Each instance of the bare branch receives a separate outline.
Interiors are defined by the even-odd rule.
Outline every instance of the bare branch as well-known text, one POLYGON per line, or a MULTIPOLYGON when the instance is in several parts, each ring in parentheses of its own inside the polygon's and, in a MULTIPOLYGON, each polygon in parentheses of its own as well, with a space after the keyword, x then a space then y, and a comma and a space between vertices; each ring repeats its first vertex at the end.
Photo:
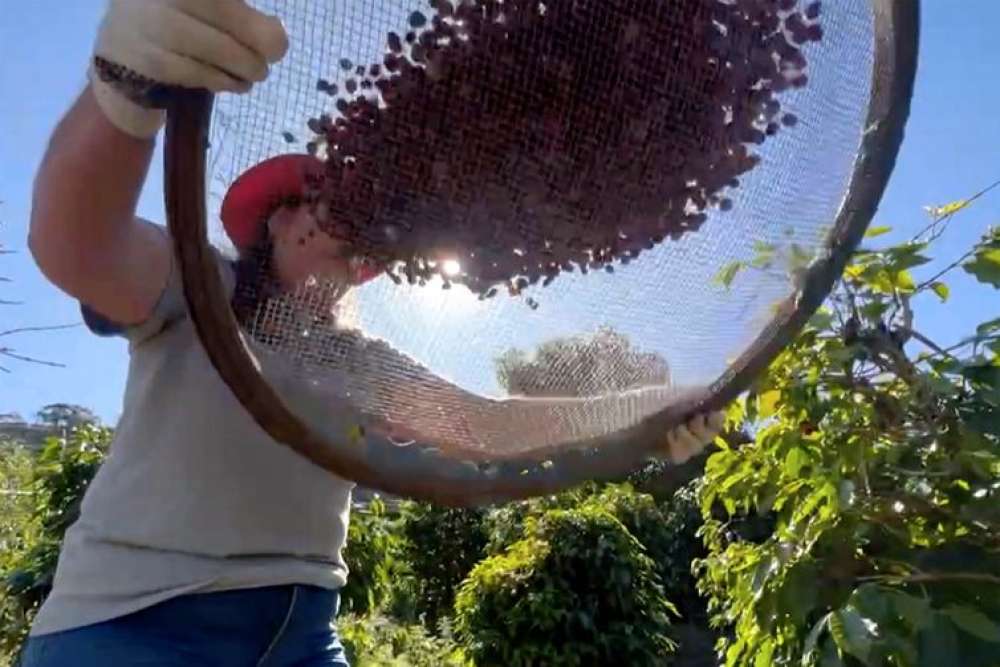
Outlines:
POLYGON ((72 324, 56 325, 32 327, 24 327, 12 329, 4 331, 0 331, 0 337, 17 334, 32 332, 44 332, 70 329, 80 327, 79 323, 72 324))
POLYGON ((953 475, 952 471, 913 470, 899 467, 890 466, 889 468, 898 474, 911 477, 925 477, 929 478, 940 477, 947 477, 953 475))
POLYGON ((38 364, 56 368, 65 368, 66 366, 60 363, 43 360, 16 353, 9 348, 0 348, 0 355, 25 362, 38 364))
POLYGON ((983 573, 953 572, 928 572, 909 575, 876 575, 860 577, 856 580, 860 582, 877 581, 884 581, 898 583, 925 583, 954 581, 952 582, 988 583, 1000 585, 1000 577, 983 573))
POLYGON ((906 328, 905 333, 929 348, 935 351, 938 355, 953 356, 946 349, 942 348, 933 341, 917 331, 911 328, 906 328))
MULTIPOLYGON (((942 225, 953 217, 958 211, 956 211, 940 218, 935 218, 932 222, 917 233, 911 240, 918 241, 925 234, 930 231, 935 230, 935 227, 942 225)), ((973 202, 986 195, 986 194, 1000 186, 1000 179, 970 197, 966 201, 966 206, 961 207, 964 209, 973 202)), ((933 240, 939 236, 941 232, 937 230, 929 240, 933 240)))
POLYGON ((975 345, 996 339, 1000 339, 1000 334, 985 334, 964 339, 948 347, 935 352, 933 355, 926 355, 919 359, 921 362, 929 360, 942 355, 948 356, 954 358, 953 352, 967 346, 975 345))
POLYGON ((915 291, 921 291, 931 284, 936 281, 947 273, 958 267, 961 263, 973 256, 978 249, 975 247, 968 251, 959 258, 940 271, 932 277, 924 281, 918 285, 915 291))

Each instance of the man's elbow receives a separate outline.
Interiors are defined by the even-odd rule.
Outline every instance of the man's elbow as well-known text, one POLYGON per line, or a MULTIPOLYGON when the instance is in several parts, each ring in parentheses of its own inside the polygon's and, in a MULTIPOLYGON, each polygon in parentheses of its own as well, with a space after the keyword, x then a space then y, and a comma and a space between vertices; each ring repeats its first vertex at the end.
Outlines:
POLYGON ((59 231, 66 228, 57 221, 46 217, 46 212, 37 210, 32 211, 27 240, 27 247, 38 269, 47 280, 60 289, 72 295, 76 293, 76 286, 85 270, 84 266, 85 248, 73 248, 76 244, 59 231))
POLYGON ((51 280, 50 274, 58 268, 58 263, 54 261, 49 232, 50 223, 42 218, 38 210, 34 208, 31 213, 27 239, 27 247, 36 265, 43 274, 51 280))
POLYGON ((35 263, 45 277, 54 282, 53 274, 57 274, 61 267, 55 256, 56 234, 60 224, 55 220, 56 214, 55 208, 48 193, 45 164, 44 161, 35 179, 33 196, 28 228, 27 247, 35 263))

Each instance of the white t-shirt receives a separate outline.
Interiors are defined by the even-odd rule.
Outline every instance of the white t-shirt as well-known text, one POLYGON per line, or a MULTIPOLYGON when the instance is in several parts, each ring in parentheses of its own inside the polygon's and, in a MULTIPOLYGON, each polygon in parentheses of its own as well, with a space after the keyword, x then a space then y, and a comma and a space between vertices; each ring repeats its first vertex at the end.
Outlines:
MULTIPOLYGON (((85 319, 96 334, 121 334, 129 340, 130 362, 122 416, 107 458, 83 498, 80 518, 67 530, 54 581, 54 588, 37 615, 31 634, 40 635, 74 628, 123 616, 182 594, 288 584, 313 585, 332 589, 344 586, 348 572, 343 557, 353 484, 335 477, 269 437, 248 414, 214 370, 186 313, 179 272, 172 268, 170 280, 149 320, 128 329, 116 328, 84 308, 85 319)), ((232 268, 220 258, 225 277, 232 285, 232 268)))
MULTIPOLYGON (((129 340, 131 359, 122 415, 109 455, 85 495, 79 520, 67 531, 51 593, 36 618, 31 634, 45 634, 108 620, 187 593, 288 584, 341 588, 348 577, 343 555, 353 483, 335 477, 272 439, 257 425, 214 370, 187 315, 179 271, 172 269, 170 281, 148 321, 123 331, 83 308, 89 327, 99 334, 121 334, 129 340)), ((365 396, 362 410, 378 421, 390 414, 395 422, 415 428, 427 442, 495 450, 517 446, 527 449, 616 433, 658 410, 689 389, 666 386, 578 399, 489 399, 472 394, 443 379, 381 341, 353 335, 340 371, 343 395, 365 396)), ((231 290, 235 286, 232 266, 220 257, 220 269, 231 290)), ((319 408, 324 416, 330 407, 321 400, 319 408)), ((319 341, 320 352, 335 349, 319 341)))

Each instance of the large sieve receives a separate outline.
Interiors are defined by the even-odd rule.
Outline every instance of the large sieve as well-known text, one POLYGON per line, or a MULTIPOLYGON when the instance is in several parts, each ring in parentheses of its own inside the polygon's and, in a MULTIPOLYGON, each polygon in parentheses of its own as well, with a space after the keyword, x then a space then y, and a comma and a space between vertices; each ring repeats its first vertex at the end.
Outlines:
POLYGON ((250 95, 213 97, 201 91, 171 91, 166 152, 168 215, 191 315, 210 359, 244 407, 269 434, 339 476, 392 493, 453 504, 485 503, 548 493, 587 479, 616 477, 638 468, 654 454, 666 430, 699 411, 720 408, 750 386, 754 377, 802 327, 829 292, 874 214, 896 158, 909 108, 916 63, 917 0, 547 0, 433 0, 261 0, 253 5, 281 17, 291 37, 291 52, 250 95), (305 196, 324 230, 350 239, 378 278, 352 290, 318 276, 293 293, 268 296, 227 280, 216 255, 227 243, 218 220, 224 192, 246 168, 286 153, 314 154, 324 164, 305 196))

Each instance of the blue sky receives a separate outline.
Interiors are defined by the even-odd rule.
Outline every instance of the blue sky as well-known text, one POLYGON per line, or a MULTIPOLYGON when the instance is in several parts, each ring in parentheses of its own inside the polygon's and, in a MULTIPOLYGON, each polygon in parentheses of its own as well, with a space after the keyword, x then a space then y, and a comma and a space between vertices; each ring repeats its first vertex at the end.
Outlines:
MULTIPOLYGON (((927 222, 920 208, 928 204, 942 204, 970 194, 1000 178, 1000 86, 996 86, 1000 57, 995 30, 1000 23, 1000 3, 990 0, 928 0, 924 1, 922 54, 913 111, 899 163, 875 223, 896 228, 889 241, 915 231, 927 222)), ((0 243, 19 254, 0 258, 0 275, 14 280, 11 284, 0 283, 0 299, 23 300, 22 306, 0 306, 0 330, 23 326, 77 323, 79 319, 76 304, 43 281, 24 249, 33 175, 53 125, 81 88, 92 37, 104 1, 100 0, 35 0, 8 4, 0 31, 0 129, 0 243)), ((68 367, 57 369, 10 361, 0 362, 14 372, 0 375, 0 413, 14 411, 29 415, 46 403, 61 401, 84 404, 112 423, 119 414, 127 364, 126 348, 121 341, 96 339, 80 327, 64 331, 12 337, 1 341, 26 354, 64 363, 68 367)), ((977 321, 1000 312, 1000 294, 977 287, 962 275, 952 281, 952 298, 945 307, 928 304, 918 325, 927 334, 944 342, 955 339, 977 321)), ((957 217, 938 254, 943 262, 955 257, 990 225, 1000 223, 1000 193, 995 193, 957 217)), ((140 203, 141 216, 163 221, 159 155, 140 203)), ((440 349, 454 341, 428 335, 440 349)), ((431 332, 429 322, 444 316, 438 307, 424 329, 431 332)), ((936 264, 920 268, 929 274, 936 264)))

